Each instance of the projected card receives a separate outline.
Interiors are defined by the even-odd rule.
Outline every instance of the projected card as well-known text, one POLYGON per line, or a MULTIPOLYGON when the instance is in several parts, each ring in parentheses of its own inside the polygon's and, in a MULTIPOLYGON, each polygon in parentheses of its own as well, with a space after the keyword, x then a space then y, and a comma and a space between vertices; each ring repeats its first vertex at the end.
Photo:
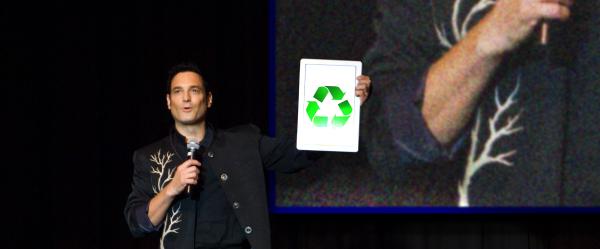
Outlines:
POLYGON ((360 98, 355 96, 356 77, 361 74, 363 64, 359 61, 322 60, 316 59, 301 59, 300 64, 298 118, 297 149, 302 150, 335 151, 346 152, 358 152, 360 110, 360 98))

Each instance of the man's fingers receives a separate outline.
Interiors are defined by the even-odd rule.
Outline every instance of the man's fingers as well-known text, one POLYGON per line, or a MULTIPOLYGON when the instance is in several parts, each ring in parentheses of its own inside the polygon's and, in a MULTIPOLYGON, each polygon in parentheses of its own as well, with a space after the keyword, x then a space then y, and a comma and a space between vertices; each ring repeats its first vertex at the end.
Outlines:
POLYGON ((369 93, 367 91, 363 90, 357 90, 356 92, 355 90, 355 95, 360 98, 360 101, 361 105, 367 100, 368 96, 369 93))
POLYGON ((194 177, 198 175, 199 175, 200 171, 197 167, 191 167, 186 169, 185 168, 185 172, 184 170, 186 176, 194 176, 194 177))
POLYGON ((573 5, 574 1, 575 0, 560 0, 560 3, 569 7, 571 7, 573 5))
POLYGON ((358 97, 367 96, 368 94, 368 92, 364 90, 357 90, 356 89, 355 94, 358 97))
POLYGON ((200 162, 194 159, 189 159, 191 160, 186 161, 190 163, 190 165, 195 166, 200 166, 201 164, 200 162))
POLYGON ((369 77, 364 75, 359 75, 358 77, 357 75, 357 80, 362 80, 369 79, 369 77))
POLYGON ((561 5, 567 6, 568 7, 572 6, 574 1, 572 0, 543 0, 540 2, 545 3, 557 3, 561 5))
POLYGON ((370 77, 363 75, 361 75, 357 77, 357 87, 361 85, 366 85, 367 89, 369 87, 371 82, 370 77))
POLYGON ((200 164, 198 161, 194 160, 189 160, 179 166, 177 174, 180 175, 181 182, 188 184, 190 184, 192 180, 197 180, 198 177, 200 173, 200 169, 199 168, 200 164))
POLYGON ((366 80, 362 81, 361 81, 357 84, 355 90, 356 92, 356 96, 360 96, 360 94, 363 94, 359 92, 365 92, 363 93, 368 94, 370 86, 370 82, 371 83, 369 79, 366 80))
POLYGON ((358 82, 370 82, 370 77, 368 76, 362 75, 360 76, 359 76, 356 78, 358 82))
POLYGON ((189 185, 196 185, 197 183, 197 179, 193 178, 187 178, 189 179, 185 179, 183 182, 184 184, 189 185))
POLYGON ((356 96, 366 96, 369 94, 370 84, 371 83, 369 79, 368 79, 358 83, 355 89, 355 92, 356 96))
POLYGON ((538 4, 537 13, 539 16, 539 18, 550 19, 567 20, 570 16, 570 10, 567 6, 555 3, 549 3, 546 2, 538 4))
POLYGON ((188 174, 184 177, 183 182, 187 184, 196 184, 198 180, 199 175, 194 173, 190 174, 188 174))
POLYGON ((188 168, 193 166, 194 167, 200 167, 201 165, 202 164, 198 161, 193 159, 189 159, 191 160, 188 160, 181 164, 180 167, 188 168))

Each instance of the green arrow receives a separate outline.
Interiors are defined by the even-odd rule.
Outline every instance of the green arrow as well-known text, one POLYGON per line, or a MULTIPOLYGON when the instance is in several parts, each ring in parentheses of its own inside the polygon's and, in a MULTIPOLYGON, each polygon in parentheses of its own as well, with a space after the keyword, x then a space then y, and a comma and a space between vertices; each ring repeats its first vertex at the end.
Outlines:
POLYGON ((313 97, 319 101, 319 102, 323 102, 323 101, 329 92, 327 88, 322 86, 318 88, 313 97))
MULTIPOLYGON (((323 102, 330 92, 333 100, 342 100, 345 94, 338 86, 320 86, 316 91, 313 97, 318 101, 308 101, 308 106, 307 104, 306 111, 308 116, 311 120, 314 126, 319 127, 327 127, 328 125, 329 118, 325 116, 316 116, 316 114, 320 109, 319 102, 323 102)), ((337 105, 345 116, 335 116, 331 119, 331 123, 333 127, 343 127, 347 122, 353 110, 351 105, 348 100, 345 100, 337 105)))
POLYGON ((334 116, 332 120, 332 123, 333 127, 343 127, 345 125, 348 120, 350 116, 334 116))
POLYGON ((333 100, 341 100, 345 94, 338 86, 326 86, 331 94, 333 98, 333 100))
POLYGON ((328 118, 324 116, 315 116, 313 120, 313 124, 318 127, 327 127, 328 118))
POLYGON ((346 101, 341 102, 338 106, 344 115, 350 115, 352 112, 352 108, 348 101, 349 100, 344 100, 346 101))
POLYGON ((320 108, 317 102, 315 101, 308 101, 308 107, 307 105, 306 111, 311 121, 313 118, 316 113, 320 108))

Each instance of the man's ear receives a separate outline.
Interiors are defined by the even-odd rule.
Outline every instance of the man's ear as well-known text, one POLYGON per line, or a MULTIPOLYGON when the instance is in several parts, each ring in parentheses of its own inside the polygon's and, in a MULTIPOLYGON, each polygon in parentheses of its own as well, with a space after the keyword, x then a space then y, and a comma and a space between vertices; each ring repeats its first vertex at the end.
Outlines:
POLYGON ((167 93, 166 95, 167 107, 170 111, 171 110, 170 95, 167 93))
POLYGON ((207 99, 208 103, 207 105, 209 109, 212 105, 213 98, 212 97, 212 92, 208 92, 208 97, 207 99))

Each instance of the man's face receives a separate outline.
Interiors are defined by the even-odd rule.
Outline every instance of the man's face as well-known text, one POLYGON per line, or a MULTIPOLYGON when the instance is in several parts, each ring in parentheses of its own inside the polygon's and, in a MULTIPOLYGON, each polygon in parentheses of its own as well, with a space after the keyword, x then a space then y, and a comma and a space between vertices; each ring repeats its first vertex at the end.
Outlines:
POLYGON ((192 72, 181 72, 174 76, 171 82, 170 93, 166 95, 168 108, 171 112, 176 124, 187 125, 192 125, 197 124, 205 120, 207 110, 212 104, 212 96, 210 93, 206 93, 202 77, 196 73, 192 72))

